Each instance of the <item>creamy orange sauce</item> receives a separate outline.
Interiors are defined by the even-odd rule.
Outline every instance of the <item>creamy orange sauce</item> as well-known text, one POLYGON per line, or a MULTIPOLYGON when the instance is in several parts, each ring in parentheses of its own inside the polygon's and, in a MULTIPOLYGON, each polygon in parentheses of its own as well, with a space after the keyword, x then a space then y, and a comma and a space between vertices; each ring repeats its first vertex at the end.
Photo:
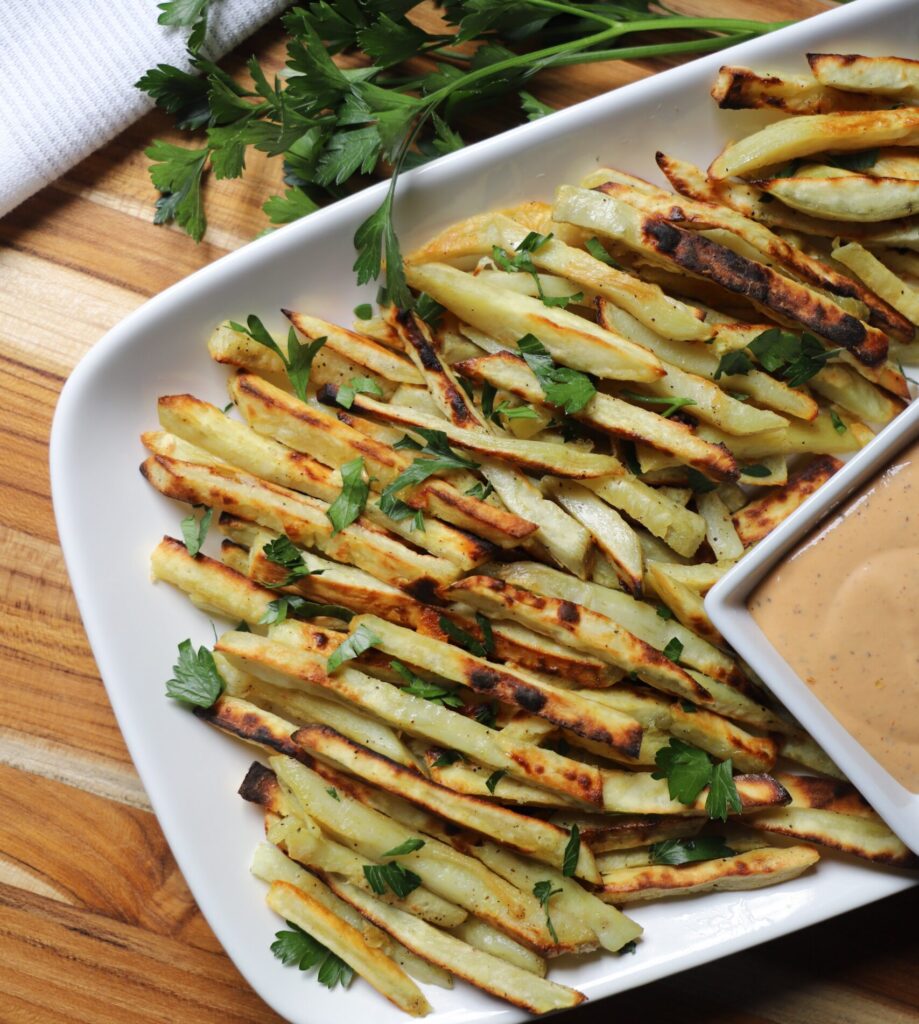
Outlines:
POLYGON ((826 519, 762 580, 747 602, 754 619, 782 656, 847 730, 908 790, 919 793, 919 445, 916 441, 843 506, 826 519))

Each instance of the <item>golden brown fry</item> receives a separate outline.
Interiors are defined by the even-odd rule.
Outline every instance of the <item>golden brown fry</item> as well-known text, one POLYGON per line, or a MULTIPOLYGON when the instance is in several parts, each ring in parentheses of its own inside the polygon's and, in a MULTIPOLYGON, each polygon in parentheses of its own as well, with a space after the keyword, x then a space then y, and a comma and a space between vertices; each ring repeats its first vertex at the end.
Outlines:
POLYGON ((758 179, 754 183, 757 188, 779 199, 792 208, 814 216, 860 223, 873 223, 910 216, 919 210, 919 182, 871 175, 854 174, 821 178, 800 176, 758 179))
POLYGON ((734 526, 745 548, 749 547, 765 537, 824 483, 844 464, 829 454, 814 459, 804 469, 793 474, 787 484, 756 499, 733 515, 734 526))
POLYGON ((819 853, 807 846, 761 848, 729 857, 678 866, 656 865, 620 868, 604 874, 600 898, 616 904, 721 890, 732 891, 754 889, 786 881, 798 876, 819 860, 819 853))
POLYGON ((824 85, 849 92, 864 92, 895 100, 907 105, 916 105, 919 101, 919 61, 901 57, 871 57, 855 54, 809 53, 807 58, 814 76, 824 85))
POLYGON ((722 66, 710 94, 721 109, 753 109, 762 108, 796 114, 823 114, 841 110, 873 110, 884 105, 883 99, 843 92, 822 84, 809 75, 760 74, 743 66, 722 66))

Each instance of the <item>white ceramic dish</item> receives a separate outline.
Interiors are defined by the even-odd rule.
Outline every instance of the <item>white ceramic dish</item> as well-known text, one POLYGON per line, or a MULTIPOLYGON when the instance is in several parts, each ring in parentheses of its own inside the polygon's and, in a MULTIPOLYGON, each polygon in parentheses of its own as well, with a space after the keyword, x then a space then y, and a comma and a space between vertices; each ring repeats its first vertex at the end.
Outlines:
MULTIPOLYGON (((226 374, 208 360, 203 342, 216 322, 258 311, 270 327, 280 327, 279 307, 303 308, 348 324, 353 307, 374 293, 353 285, 352 231, 383 198, 380 185, 253 243, 182 281, 128 317, 95 346, 70 377, 58 405, 51 440, 52 484, 59 534, 87 634, 131 753, 180 868, 213 930, 248 981, 275 1010, 296 1024, 324 1024, 342 1016, 388 1024, 402 1016, 365 984, 357 982, 347 994, 331 993, 273 959, 268 948, 279 922, 264 906, 264 887, 247 874, 252 851, 261 838, 261 817, 235 793, 253 753, 202 725, 163 695, 178 641, 190 636, 196 644, 212 641, 211 624, 170 587, 149 585, 148 554, 163 533, 177 534, 182 511, 145 485, 136 469, 143 455, 137 436, 156 423, 155 400, 161 393, 190 392, 223 404, 226 374)), ((718 112, 707 94, 718 67, 725 61, 802 71, 808 49, 902 54, 905 42, 919 38, 919 6, 912 0, 860 0, 793 28, 672 70, 468 148, 409 174, 399 188, 398 221, 405 245, 416 243, 454 219, 524 198, 550 198, 555 184, 577 179, 598 164, 610 163, 659 180, 652 156, 661 147, 705 165, 728 138, 764 121, 760 114, 718 112)), ((826 858, 817 871, 775 888, 659 903, 629 911, 647 930, 636 955, 593 957, 553 966, 552 976, 597 998, 631 988, 795 930, 906 888, 912 882, 904 874, 826 858)), ((451 992, 431 988, 432 1021, 517 1021, 525 1015, 461 983, 451 992)))
POLYGON ((746 602, 752 590, 779 560, 827 514, 881 470, 900 450, 919 435, 919 403, 915 403, 882 431, 873 441, 849 460, 846 465, 721 580, 706 597, 705 607, 716 626, 837 763, 899 836, 913 851, 919 851, 919 794, 910 792, 884 769, 838 721, 779 654, 750 614, 746 602))

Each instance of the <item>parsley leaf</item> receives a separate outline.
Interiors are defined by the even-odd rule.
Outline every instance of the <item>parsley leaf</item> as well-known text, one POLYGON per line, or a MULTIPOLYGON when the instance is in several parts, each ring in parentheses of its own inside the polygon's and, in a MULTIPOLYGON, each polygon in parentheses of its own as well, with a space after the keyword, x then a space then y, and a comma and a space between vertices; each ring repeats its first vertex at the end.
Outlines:
POLYGON ((746 375, 755 367, 747 352, 741 349, 725 353, 720 359, 714 377, 716 381, 723 375, 746 375))
POLYGON ((655 759, 657 769, 651 776, 656 779, 667 779, 670 798, 686 804, 693 804, 701 792, 710 782, 712 771, 712 763, 706 753, 676 738, 671 738, 668 746, 658 750, 655 759))
POLYGON ((504 416, 507 420, 524 419, 539 419, 538 413, 530 405, 524 404, 516 406, 512 406, 507 402, 502 402, 492 411, 491 418, 497 423, 497 417, 504 416))
POLYGON ((178 659, 173 668, 173 678, 166 683, 166 695, 174 699, 203 708, 210 708, 222 694, 225 684, 218 671, 211 651, 202 646, 195 653, 190 638, 178 644, 178 659))
POLYGON ((875 165, 879 157, 879 148, 865 150, 849 153, 840 153, 826 156, 825 161, 831 166, 855 172, 862 172, 870 169, 875 165))
POLYGON ((684 646, 680 640, 676 637, 672 637, 668 642, 662 651, 663 655, 672 661, 678 663, 683 652, 684 646))
POLYGON ((528 121, 535 121, 555 112, 556 109, 542 102, 526 91, 521 91, 519 94, 522 109, 526 115, 528 121))
POLYGON ((536 285, 538 296, 545 306, 565 308, 570 302, 580 302, 583 298, 583 293, 579 292, 566 296, 549 296, 545 294, 537 268, 533 263, 530 255, 552 239, 552 233, 544 235, 531 230, 518 245, 513 254, 509 254, 502 248, 496 245, 492 246, 492 259, 499 268, 507 273, 523 272, 531 275, 536 285))
POLYGON ((585 242, 585 248, 593 257, 603 263, 616 269, 621 269, 620 265, 610 255, 598 238, 592 237, 585 242))
POLYGON ((181 520, 181 528, 185 545, 191 557, 197 556, 207 535, 212 516, 212 509, 205 506, 195 506, 195 508, 204 508, 204 512, 200 520, 197 520, 193 512, 181 520))
POLYGON ((414 312, 431 327, 436 327, 444 311, 445 307, 443 306, 426 293, 421 292, 415 301, 414 306, 414 312))
POLYGON ((497 706, 496 702, 489 702, 476 705, 473 711, 473 716, 475 720, 489 728, 496 728, 497 716, 497 706))
POLYGON ((635 940, 631 940, 626 943, 617 951, 617 955, 621 956, 625 955, 634 954, 637 950, 637 944, 635 940))
POLYGON ((331 673, 341 666, 345 662, 353 659, 380 642, 381 638, 374 634, 365 624, 360 624, 355 631, 332 652, 327 661, 327 671, 331 673))
POLYGON ((262 552, 269 561, 287 570, 287 576, 281 581, 273 583, 263 583, 262 585, 272 589, 288 586, 300 578, 315 574, 321 574, 324 570, 309 570, 301 554, 288 537, 282 535, 265 544, 262 552))
POLYGON ((656 609, 657 616, 665 620, 670 620, 674 618, 674 614, 670 608, 665 606, 658 606, 656 609))
POLYGON ((494 794, 497 785, 500 781, 507 773, 507 771, 502 769, 492 772, 486 780, 486 787, 490 793, 494 794))
POLYGON ((341 802, 341 799, 336 788, 334 787, 327 787, 326 792, 330 797, 338 802, 341 802))
POLYGON ((750 476, 756 478, 762 478, 769 477, 772 472, 767 466, 760 464, 753 464, 741 468, 740 471, 742 475, 750 476))
POLYGON ((320 207, 300 188, 290 188, 285 191, 283 196, 277 195, 269 197, 262 206, 262 210, 268 217, 270 223, 275 225, 291 223, 313 212, 320 207))
POLYGON ((231 321, 229 326, 234 330, 247 335, 259 344, 274 352, 281 359, 289 380, 298 398, 302 401, 306 401, 306 394, 313 360, 326 341, 326 337, 321 337, 304 345, 299 342, 293 327, 289 328, 286 355, 256 315, 249 315, 246 327, 231 321))
POLYGON ((562 870, 563 875, 567 877, 571 877, 575 875, 580 855, 580 834, 578 825, 574 823, 571 828, 569 838, 564 851, 562 870))
POLYGON ((466 630, 445 616, 440 616, 439 625, 442 631, 456 644, 475 656, 483 658, 487 657, 486 645, 466 630))
POLYGON ((580 411, 595 397, 596 390, 588 375, 569 368, 557 366, 545 346, 532 334, 528 334, 518 340, 517 345, 525 361, 536 377, 548 403, 564 409, 565 413, 572 414, 580 411))
POLYGON ((338 404, 345 408, 350 409, 357 394, 370 394, 381 398, 384 393, 375 380, 368 377, 352 377, 348 385, 339 385, 335 397, 338 404))
POLYGON ((373 306, 369 303, 363 303, 355 307, 353 311, 355 317, 360 320, 365 321, 371 320, 373 317, 373 306))
POLYGON ((483 501, 493 493, 494 489, 489 481, 477 483, 463 493, 466 495, 473 497, 479 500, 483 501))
POLYGON ((292 930, 277 932, 270 949, 274 956, 287 966, 296 966, 302 971, 310 970, 314 966, 319 965, 317 980, 326 987, 333 989, 340 983, 345 988, 353 976, 353 969, 339 957, 294 923, 287 921, 288 927, 292 930))
POLYGON ((201 48, 204 42, 207 25, 208 8, 212 0, 167 0, 157 5, 161 13, 157 19, 158 24, 169 26, 190 27, 191 31, 186 46, 191 54, 197 53, 201 48))
POLYGON ((201 192, 203 173, 211 150, 209 146, 196 149, 190 149, 161 141, 157 141, 145 150, 145 154, 151 161, 150 178, 162 196, 156 202, 154 224, 161 224, 175 221, 182 228, 196 241, 200 241, 206 230, 207 224, 201 192))
POLYGON ((742 809, 742 804, 733 779, 731 758, 713 766, 710 783, 710 787, 705 806, 706 812, 711 819, 727 820, 729 807, 736 813, 740 813, 742 809))
POLYGON ((382 865, 364 865, 363 870, 365 877, 373 892, 379 895, 384 895, 389 888, 398 898, 403 899, 421 885, 421 878, 414 872, 404 867, 401 863, 395 861, 382 865))
POLYGON ((421 454, 432 456, 428 458, 416 458, 413 463, 383 490, 379 504, 381 511, 392 518, 394 510, 401 519, 412 512, 402 512, 401 506, 407 507, 395 497, 400 491, 417 485, 436 473, 444 470, 461 469, 477 469, 479 464, 463 456, 459 455, 450 448, 447 436, 442 432, 413 426, 414 431, 424 437, 427 443, 421 450, 421 454))
POLYGON ((369 481, 365 477, 363 457, 359 457, 344 464, 340 468, 342 483, 342 490, 326 511, 327 516, 333 526, 333 536, 355 521, 362 513, 366 504, 370 489, 369 481))
POLYGON ((475 612, 475 619, 476 622, 482 632, 482 644, 488 657, 493 657, 495 648, 493 629, 490 621, 482 612, 475 612))
POLYGON ((208 98, 209 87, 207 79, 197 74, 192 74, 176 67, 162 63, 149 70, 135 83, 136 87, 150 96, 160 108, 176 118, 176 127, 182 130, 194 130, 208 124, 211 114, 208 98))
POLYGON ((650 847, 650 860, 652 864, 665 865, 678 865, 734 856, 736 852, 726 845, 722 836, 701 836, 693 838, 665 840, 654 844, 650 847))
POLYGON ((686 473, 688 485, 695 494, 700 494, 709 493, 717 489, 718 484, 704 476, 701 472, 692 467, 686 467, 686 473))
POLYGON ((419 838, 410 838, 397 846, 389 850, 382 854, 383 857, 395 857, 409 854, 418 850, 425 846, 426 840, 419 838))
POLYGON ((667 747, 658 750, 655 759, 657 768, 651 778, 660 779, 667 778, 670 798, 688 805, 692 805, 705 787, 710 786, 704 809, 709 817, 727 820, 728 807, 739 813, 743 807, 733 779, 733 770, 731 758, 714 765, 706 753, 676 738, 671 738, 667 747))
POLYGON ((452 750, 441 750, 436 758, 432 763, 432 767, 447 767, 462 759, 462 755, 456 751, 452 750))
POLYGON ((559 939, 551 919, 549 908, 549 900, 555 895, 564 891, 560 888, 552 889, 552 882, 548 880, 543 880, 535 883, 533 889, 533 895, 538 899, 546 914, 546 922, 549 933, 552 938, 553 942, 558 943, 559 939))
POLYGON ((322 616, 337 618, 347 622, 353 617, 354 613, 342 606, 317 603, 295 595, 284 595, 286 596, 270 601, 264 615, 259 619, 259 624, 272 625, 283 623, 289 616, 300 619, 322 616))
POLYGON ((404 693, 421 698, 442 706, 454 708, 460 707, 464 704, 452 688, 429 682, 423 679, 414 673, 400 661, 394 659, 390 661, 390 666, 407 684, 401 688, 404 693))
POLYGON ((805 332, 799 336, 777 327, 763 332, 751 341, 748 347, 768 372, 777 373, 792 387, 799 387, 821 370, 828 359, 838 354, 842 349, 826 349, 814 335, 805 332))
POLYGON ((364 284, 374 279, 379 275, 384 255, 387 269, 386 279, 388 292, 392 302, 401 307, 408 307, 411 303, 411 296, 406 281, 399 244, 392 221, 393 189, 392 185, 380 207, 361 224, 355 233, 354 242, 358 255, 353 267, 357 275, 357 284, 364 284))
POLYGON ((831 421, 834 429, 839 435, 847 432, 847 426, 835 410, 831 409, 830 414, 831 421))
POLYGON ((620 395, 634 401, 652 405, 662 405, 666 407, 660 413, 661 417, 668 418, 680 409, 687 406, 693 406, 697 404, 695 400, 686 397, 666 396, 651 396, 628 390, 623 390, 620 395))

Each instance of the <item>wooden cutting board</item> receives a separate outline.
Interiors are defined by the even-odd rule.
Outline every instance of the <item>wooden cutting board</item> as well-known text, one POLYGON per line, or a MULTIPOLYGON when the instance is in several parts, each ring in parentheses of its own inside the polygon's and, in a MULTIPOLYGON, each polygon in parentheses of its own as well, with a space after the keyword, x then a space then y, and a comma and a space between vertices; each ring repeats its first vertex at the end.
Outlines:
MULTIPOLYGON (((49 494, 47 444, 56 397, 74 364, 107 330, 152 295, 254 237, 265 225, 260 203, 278 189, 279 162, 250 156, 246 179, 208 187, 210 232, 199 247, 178 231, 151 224, 153 195, 142 150, 156 137, 178 138, 158 114, 151 114, 0 222, 0 757, 0 1024, 94 1024, 155 1022, 261 1024, 279 1020, 241 979, 201 917, 163 839, 117 727, 84 635, 58 547, 49 494)), ((899 1024, 919 1020, 915 891, 826 924, 568 1015, 571 1022, 635 1017, 651 1024, 899 1024)), ((663 61, 564 69, 543 77, 532 89, 542 100, 560 107, 660 69, 663 61)), ((688 13, 772 19, 803 17, 825 8, 818 0, 685 0, 680 9, 688 13)), ((282 59, 281 33, 274 23, 243 46, 241 57, 254 53, 278 66, 282 59)), ((473 135, 513 124, 511 112, 500 108, 473 125, 473 135)), ((100 529, 110 511, 101 500, 100 529)))

